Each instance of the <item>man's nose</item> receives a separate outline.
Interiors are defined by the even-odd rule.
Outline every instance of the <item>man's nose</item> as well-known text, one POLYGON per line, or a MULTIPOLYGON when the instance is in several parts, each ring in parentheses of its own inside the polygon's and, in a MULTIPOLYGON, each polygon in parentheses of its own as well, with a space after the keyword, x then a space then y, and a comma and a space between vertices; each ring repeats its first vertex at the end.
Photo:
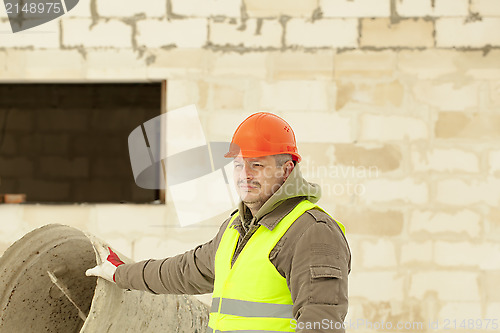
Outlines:
POLYGON ((240 173, 240 179, 253 179, 254 177, 253 171, 248 165, 244 165, 240 173))

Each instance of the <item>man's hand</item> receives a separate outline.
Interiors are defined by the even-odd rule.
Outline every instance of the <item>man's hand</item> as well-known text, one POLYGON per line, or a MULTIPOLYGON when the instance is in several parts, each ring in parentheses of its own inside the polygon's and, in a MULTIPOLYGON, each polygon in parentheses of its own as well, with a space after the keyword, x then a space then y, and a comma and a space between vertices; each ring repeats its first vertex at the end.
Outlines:
POLYGON ((125 263, 119 258, 117 254, 112 251, 110 247, 108 247, 110 253, 107 258, 102 264, 90 269, 86 270, 86 276, 95 276, 103 278, 111 282, 115 283, 114 276, 115 272, 118 266, 119 266, 125 263))

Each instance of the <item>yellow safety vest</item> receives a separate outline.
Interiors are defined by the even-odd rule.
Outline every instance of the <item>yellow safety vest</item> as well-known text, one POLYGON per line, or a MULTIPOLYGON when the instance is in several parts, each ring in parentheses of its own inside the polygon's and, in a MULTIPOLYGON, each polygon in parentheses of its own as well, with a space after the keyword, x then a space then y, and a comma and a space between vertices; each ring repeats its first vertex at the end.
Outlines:
MULTIPOLYGON (((223 235, 215 257, 215 275, 214 290, 207 333, 229 332, 295 332, 292 325, 293 320, 292 309, 293 304, 286 280, 276 269, 269 259, 269 254, 295 220, 306 211, 314 208, 323 209, 307 200, 303 200, 287 215, 282 219, 272 231, 264 227, 260 227, 250 239, 241 252, 231 268, 231 260, 235 251, 239 234, 232 224, 238 213, 234 214, 223 235)), ((344 233, 344 226, 337 222, 344 233)))

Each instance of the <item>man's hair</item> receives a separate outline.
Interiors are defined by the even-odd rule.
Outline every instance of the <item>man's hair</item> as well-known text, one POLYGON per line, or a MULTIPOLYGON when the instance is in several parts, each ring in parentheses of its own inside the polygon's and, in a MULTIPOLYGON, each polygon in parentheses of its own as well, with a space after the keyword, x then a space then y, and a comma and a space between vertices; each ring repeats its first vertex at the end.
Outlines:
POLYGON ((291 154, 276 154, 278 155, 273 155, 275 159, 276 165, 277 167, 282 166, 288 161, 293 161, 292 156, 291 154))

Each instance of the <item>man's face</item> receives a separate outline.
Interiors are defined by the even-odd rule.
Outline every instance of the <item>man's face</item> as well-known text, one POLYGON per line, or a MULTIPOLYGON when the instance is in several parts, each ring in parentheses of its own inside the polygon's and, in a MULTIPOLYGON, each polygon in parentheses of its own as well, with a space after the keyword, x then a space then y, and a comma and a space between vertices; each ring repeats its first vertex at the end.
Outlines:
POLYGON ((253 158, 243 158, 239 156, 234 159, 234 179, 237 192, 241 199, 249 208, 258 210, 274 192, 276 192, 283 183, 285 179, 285 175, 288 176, 286 169, 286 163, 282 166, 276 166, 276 162, 274 156, 269 156, 253 158))

